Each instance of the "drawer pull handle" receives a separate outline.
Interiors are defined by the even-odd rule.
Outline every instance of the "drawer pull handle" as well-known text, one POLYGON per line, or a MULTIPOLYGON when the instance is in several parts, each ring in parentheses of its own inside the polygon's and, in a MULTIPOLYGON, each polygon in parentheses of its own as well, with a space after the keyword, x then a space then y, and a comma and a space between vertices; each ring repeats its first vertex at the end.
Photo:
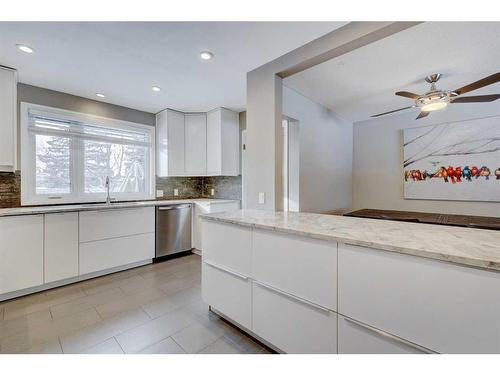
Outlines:
POLYGON ((304 299, 283 291, 263 283, 259 281, 254 281, 254 283, 264 288, 285 296, 289 298, 297 301, 301 303, 322 311, 328 313, 331 311, 329 309, 304 299))
POLYGON ((431 350, 414 343, 388 333, 384 331, 363 323, 345 316, 342 316, 348 323, 352 324, 381 336, 388 338, 392 340, 413 348, 425 353, 432 354, 439 354, 436 352, 431 350))
POLYGON ((249 279, 248 277, 244 275, 229 269, 213 263, 205 261, 204 263, 209 266, 224 272, 237 277, 244 280, 248 280, 249 279))

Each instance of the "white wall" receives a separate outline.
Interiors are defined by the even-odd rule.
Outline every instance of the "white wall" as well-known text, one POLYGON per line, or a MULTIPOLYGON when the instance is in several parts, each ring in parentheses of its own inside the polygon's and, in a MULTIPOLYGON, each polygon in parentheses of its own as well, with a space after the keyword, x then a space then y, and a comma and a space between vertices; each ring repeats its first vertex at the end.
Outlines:
POLYGON ((404 200, 403 195, 403 171, 402 164, 403 156, 402 141, 403 133, 402 129, 491 116, 500 115, 500 105, 496 102, 483 104, 458 104, 452 105, 444 111, 436 112, 423 119, 415 121, 416 113, 412 112, 399 115, 392 115, 354 123, 353 186, 353 208, 371 208, 443 213, 500 217, 500 203, 421 200, 404 200))
POLYGON ((350 208, 352 204, 352 183, 351 179, 352 171, 352 124, 338 117, 335 113, 303 96, 295 91, 283 86, 283 114, 298 121, 300 150, 299 205, 300 211, 311 212, 325 212, 337 209, 350 208))

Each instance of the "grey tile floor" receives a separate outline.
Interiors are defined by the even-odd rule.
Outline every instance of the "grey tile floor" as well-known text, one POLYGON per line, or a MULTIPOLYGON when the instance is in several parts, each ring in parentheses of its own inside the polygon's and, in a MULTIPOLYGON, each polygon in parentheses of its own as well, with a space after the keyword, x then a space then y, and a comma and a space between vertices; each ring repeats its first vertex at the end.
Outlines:
POLYGON ((201 300, 201 258, 194 254, 165 262, 148 265, 0 303, 0 353, 69 353, 114 354, 132 353, 169 354, 194 353, 217 354, 269 353, 264 347, 224 321, 208 310, 208 306, 201 300))

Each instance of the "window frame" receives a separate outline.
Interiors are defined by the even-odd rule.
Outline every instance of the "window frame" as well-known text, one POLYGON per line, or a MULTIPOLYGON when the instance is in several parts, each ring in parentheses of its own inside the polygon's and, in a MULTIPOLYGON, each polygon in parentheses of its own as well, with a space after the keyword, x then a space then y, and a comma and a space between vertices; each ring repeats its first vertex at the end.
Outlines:
POLYGON ((141 193, 110 193, 111 198, 116 201, 147 200, 155 199, 155 127, 148 125, 113 119, 105 117, 25 102, 20 102, 21 150, 21 205, 36 205, 101 202, 106 200, 106 193, 84 193, 84 159, 83 140, 73 138, 70 154, 71 159, 70 166, 70 180, 71 192, 67 194, 36 194, 36 151, 35 134, 29 132, 29 111, 44 112, 63 120, 75 121, 108 128, 124 130, 136 130, 149 132, 151 144, 147 153, 146 165, 145 174, 145 191, 141 193))

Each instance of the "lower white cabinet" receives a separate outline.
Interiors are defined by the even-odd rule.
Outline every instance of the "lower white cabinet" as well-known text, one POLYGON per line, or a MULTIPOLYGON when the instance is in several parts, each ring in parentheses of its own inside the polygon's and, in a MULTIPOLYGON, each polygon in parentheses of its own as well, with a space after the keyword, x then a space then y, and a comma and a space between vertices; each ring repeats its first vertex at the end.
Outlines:
POLYGON ((202 271, 202 293, 204 301, 237 323, 248 329, 251 329, 252 323, 251 314, 252 292, 251 281, 246 277, 218 267, 203 262, 202 271))
POLYGON ((339 271, 338 278, 339 313, 439 353, 500 353, 500 273, 456 265, 449 263, 360 247, 339 244, 338 267, 339 271))
POLYGON ((194 205, 193 226, 192 235, 193 247, 198 250, 202 250, 202 221, 200 215, 212 213, 224 212, 228 211, 237 210, 240 208, 240 201, 235 201, 233 202, 198 202, 194 205))
POLYGON ((80 243, 80 260, 79 273, 81 275, 121 266, 154 258, 155 252, 155 233, 147 233, 145 234, 115 238, 90 242, 80 243))
POLYGON ((426 353, 426 351, 403 341, 398 338, 389 335, 350 319, 342 316, 338 316, 338 354, 421 354, 426 353))
POLYGON ((12 292, 32 287, 43 285, 43 215, 26 216, 6 217, 0 218, 0 294, 12 292))
POLYGON ((253 287, 252 331, 259 336, 284 352, 301 354, 316 353, 337 353, 337 315, 333 312, 280 292, 254 282, 253 287))
POLYGON ((61 213, 45 214, 45 221, 44 250, 44 282, 47 283, 78 276, 79 270, 78 216, 78 212, 70 212, 68 213, 61 213))

